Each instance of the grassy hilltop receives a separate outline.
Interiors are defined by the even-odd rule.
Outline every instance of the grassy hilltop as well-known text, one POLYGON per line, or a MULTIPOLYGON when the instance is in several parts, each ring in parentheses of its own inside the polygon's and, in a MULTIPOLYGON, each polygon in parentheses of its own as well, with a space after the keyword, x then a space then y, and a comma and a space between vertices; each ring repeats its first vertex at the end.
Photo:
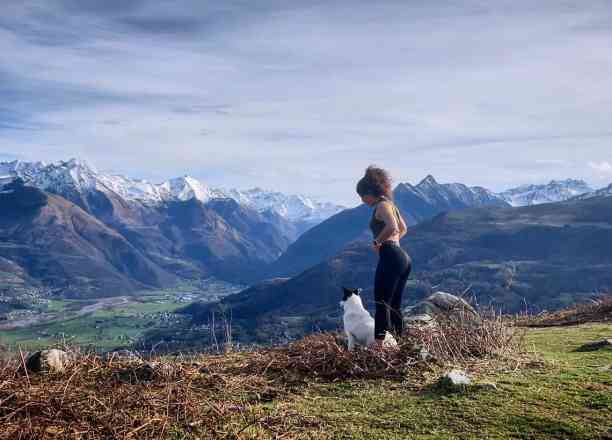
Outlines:
POLYGON ((330 438, 397 439, 409 438, 420 439, 611 439, 612 435, 612 370, 602 371, 602 367, 612 365, 612 349, 591 353, 573 353, 573 349, 586 342, 612 336, 612 324, 587 324, 582 326, 531 330, 526 334, 525 347, 540 355, 543 361, 519 370, 486 374, 480 379, 493 381, 498 386, 498 391, 481 391, 444 395, 383 381, 316 385, 290 404, 302 413, 315 416, 325 421, 330 438))
POLYGON ((610 347, 590 352, 575 352, 582 343, 612 337, 612 322, 592 322, 579 325, 516 330, 521 349, 503 356, 479 356, 420 363, 404 344, 399 354, 380 354, 363 351, 349 356, 333 335, 315 335, 286 347, 185 358, 159 358, 145 367, 119 359, 104 359, 94 354, 81 356, 76 364, 63 373, 19 375, 20 355, 0 366, 0 439, 27 438, 141 438, 193 439, 197 438, 342 439, 612 439, 612 351, 610 347), (497 388, 474 386, 458 392, 449 392, 434 385, 439 375, 455 366, 465 369, 479 383, 495 383, 497 388))

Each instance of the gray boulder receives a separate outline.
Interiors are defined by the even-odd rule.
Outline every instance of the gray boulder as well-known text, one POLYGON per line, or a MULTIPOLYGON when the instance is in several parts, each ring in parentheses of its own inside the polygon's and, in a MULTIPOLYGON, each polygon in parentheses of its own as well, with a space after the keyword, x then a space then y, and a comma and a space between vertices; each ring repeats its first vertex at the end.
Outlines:
POLYGON ((604 339, 602 340, 596 341, 585 344, 576 349, 577 352, 581 352, 594 351, 607 347, 612 347, 612 340, 610 339, 604 339))
POLYGON ((436 316, 451 316, 455 314, 475 320, 478 320, 478 315, 474 308, 462 298, 448 293, 439 291, 432 294, 415 305, 404 309, 404 320, 407 325, 428 325, 432 324, 436 316))
POLYGON ((430 326, 434 324, 434 317, 429 314, 418 314, 412 315, 404 311, 404 321, 406 325, 411 326, 430 326))
POLYGON ((464 391, 471 385, 472 381, 468 375, 463 371, 455 369, 447 373, 440 377, 436 385, 439 390, 446 392, 451 392, 464 391))
POLYGON ((26 362, 26 367, 29 371, 38 373, 39 372, 45 372, 60 373, 65 371, 65 370, 70 364, 72 360, 69 354, 64 351, 57 349, 50 349, 48 350, 38 351, 29 356, 26 362))

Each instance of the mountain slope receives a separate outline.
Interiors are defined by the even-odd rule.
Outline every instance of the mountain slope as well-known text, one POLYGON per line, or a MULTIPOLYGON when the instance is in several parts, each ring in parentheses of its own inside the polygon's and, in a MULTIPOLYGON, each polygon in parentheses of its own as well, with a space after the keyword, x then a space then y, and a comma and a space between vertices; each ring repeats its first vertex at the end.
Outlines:
POLYGON ((87 211, 92 212, 88 199, 103 194, 110 199, 121 199, 124 203, 151 206, 173 201, 185 201, 194 198, 201 202, 206 203, 212 200, 230 198, 242 205, 259 212, 272 211, 277 215, 294 224, 300 233, 339 211, 343 208, 335 204, 318 202, 302 195, 287 195, 279 192, 263 190, 259 188, 247 190, 213 188, 190 176, 177 177, 158 184, 151 183, 145 180, 132 179, 119 175, 100 172, 84 161, 76 159, 52 163, 15 161, 11 162, 0 162, 0 184, 15 177, 20 177, 31 186, 60 195, 77 204, 87 211))
MULTIPOLYGON (((240 204, 232 199, 222 198, 222 193, 214 191, 195 179, 186 176, 155 185, 98 172, 84 162, 73 160, 54 164, 16 162, 0 164, 0 172, 4 182, 23 176, 27 185, 59 196, 77 205, 90 215, 121 235, 133 246, 158 266, 181 277, 196 278, 215 276, 231 281, 247 282, 258 278, 262 274, 259 268, 277 258, 298 234, 297 228, 290 221, 270 210, 261 213, 250 206, 240 204)), ((40 233, 45 234, 46 225, 40 224, 40 233)))
MULTIPOLYGON (((154 206, 136 205, 112 194, 95 190, 87 193, 87 204, 97 217, 58 195, 47 193, 18 181, 3 186, 0 192, 0 245, 2 249, 0 255, 25 270, 30 277, 47 287, 61 287, 67 295, 89 297, 121 294, 148 287, 157 287, 169 285, 176 281, 176 277, 195 279, 212 276, 233 282, 252 282, 260 279, 261 268, 275 259, 288 246, 289 241, 270 220, 256 211, 229 199, 215 199, 205 204, 195 198, 167 202, 154 206)), ((276 219, 280 226, 284 221, 276 219)))
POLYGON ((64 295, 86 297, 111 296, 130 292, 138 288, 167 286, 175 282, 175 277, 157 266, 119 234, 69 201, 58 196, 46 193, 34 188, 23 186, 19 180, 4 187, 0 197, 0 245, 0 256, 14 263, 27 272, 28 276, 52 287, 62 288, 64 295))
POLYGON ((611 197, 612 195, 612 183, 608 186, 592 192, 583 194, 576 197, 577 200, 584 200, 592 198, 601 197, 611 197))
POLYGON ((443 212, 483 206, 509 206, 506 202, 488 190, 481 187, 469 187, 459 183, 439 184, 430 174, 416 186, 406 183, 399 184, 394 191, 394 196, 396 203, 411 225, 415 224, 443 212))
POLYGON ((184 202, 168 202, 163 208, 164 219, 159 226, 158 232, 172 244, 172 253, 182 255, 195 262, 205 271, 232 282, 251 282, 259 278, 262 267, 277 257, 288 244, 287 240, 278 234, 276 228, 269 223, 257 212, 244 207, 232 200, 216 200, 210 203, 204 204, 195 199, 191 199, 184 202))
POLYGON ((270 210, 292 222, 301 225, 301 230, 319 223, 324 220, 341 211, 344 207, 327 202, 320 202, 301 195, 287 195, 279 192, 271 191, 267 191, 260 188, 255 188, 242 191, 233 189, 229 190, 224 190, 225 197, 231 198, 242 204, 261 212, 270 210))
POLYGON ((295 242, 291 244, 283 254, 267 268, 268 277, 283 277, 295 275, 331 256, 338 252, 350 242, 365 236, 366 226, 371 214, 370 209, 365 204, 360 206, 342 211, 302 234, 295 242))

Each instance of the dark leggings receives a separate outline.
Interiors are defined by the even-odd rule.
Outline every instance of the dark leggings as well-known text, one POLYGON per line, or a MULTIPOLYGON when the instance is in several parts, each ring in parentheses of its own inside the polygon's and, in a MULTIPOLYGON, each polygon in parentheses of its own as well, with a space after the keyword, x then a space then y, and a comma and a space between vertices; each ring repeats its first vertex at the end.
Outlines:
POLYGON ((375 313, 375 339, 384 339, 385 332, 389 331, 393 333, 397 336, 401 336, 403 329, 403 319, 401 309, 403 291, 406 285, 411 269, 411 260, 408 254, 398 245, 389 243, 385 243, 380 247, 379 260, 376 271, 374 289, 374 296, 376 308, 375 313))

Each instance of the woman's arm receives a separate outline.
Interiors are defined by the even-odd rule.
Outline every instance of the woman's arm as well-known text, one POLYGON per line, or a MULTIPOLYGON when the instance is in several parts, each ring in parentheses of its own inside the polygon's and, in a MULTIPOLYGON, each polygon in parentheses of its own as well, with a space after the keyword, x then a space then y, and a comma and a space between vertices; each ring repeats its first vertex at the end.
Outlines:
POLYGON ((398 210, 398 215, 400 223, 399 224, 399 229, 400 229, 399 233, 399 237, 400 239, 406 235, 407 231, 407 226, 403 218, 403 216, 399 212, 398 210))

